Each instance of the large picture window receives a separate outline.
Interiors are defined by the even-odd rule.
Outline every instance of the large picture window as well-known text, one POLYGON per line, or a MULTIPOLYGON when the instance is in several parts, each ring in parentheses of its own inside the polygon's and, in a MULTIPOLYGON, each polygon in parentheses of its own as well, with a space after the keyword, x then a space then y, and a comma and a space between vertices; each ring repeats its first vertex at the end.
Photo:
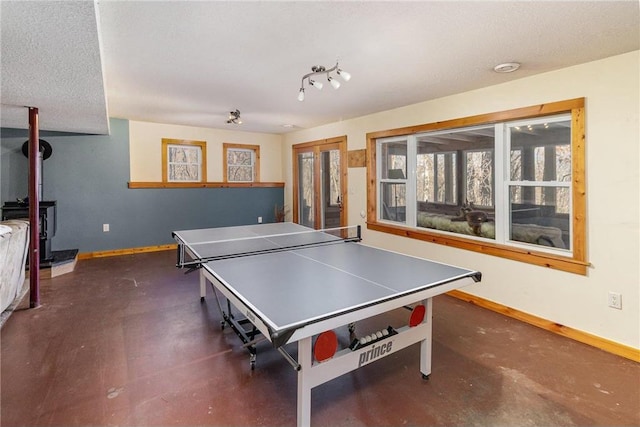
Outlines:
POLYGON ((369 228, 525 261, 584 274, 586 266, 584 254, 584 148, 583 99, 516 110, 384 132, 367 135, 371 153, 368 174, 378 182, 375 193, 369 189, 369 228))

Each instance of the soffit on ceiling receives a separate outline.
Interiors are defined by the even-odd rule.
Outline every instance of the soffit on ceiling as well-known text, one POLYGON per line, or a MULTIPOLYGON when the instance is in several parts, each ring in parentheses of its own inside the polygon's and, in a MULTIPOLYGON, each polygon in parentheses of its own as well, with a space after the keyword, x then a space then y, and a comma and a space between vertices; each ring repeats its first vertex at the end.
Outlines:
POLYGON ((2 107, 1 127, 16 128, 28 128, 28 107, 37 107, 39 111, 39 125, 41 129, 85 133, 108 133, 108 120, 105 89, 102 68, 98 26, 94 2, 47 2, 1 1, 0 6, 1 28, 1 82, 0 91, 2 107))

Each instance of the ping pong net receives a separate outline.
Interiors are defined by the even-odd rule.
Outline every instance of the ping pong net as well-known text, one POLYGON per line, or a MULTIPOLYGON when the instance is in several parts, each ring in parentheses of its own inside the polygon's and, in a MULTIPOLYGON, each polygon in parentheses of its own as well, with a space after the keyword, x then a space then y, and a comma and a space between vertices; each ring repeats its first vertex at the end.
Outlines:
POLYGON ((318 230, 313 229, 279 234, 240 236, 242 237, 204 239, 200 241, 184 242, 180 241, 178 245, 178 254, 177 267, 195 269, 208 262, 213 261, 272 253, 349 242, 361 242, 361 229, 359 225, 355 226, 337 227, 318 230))

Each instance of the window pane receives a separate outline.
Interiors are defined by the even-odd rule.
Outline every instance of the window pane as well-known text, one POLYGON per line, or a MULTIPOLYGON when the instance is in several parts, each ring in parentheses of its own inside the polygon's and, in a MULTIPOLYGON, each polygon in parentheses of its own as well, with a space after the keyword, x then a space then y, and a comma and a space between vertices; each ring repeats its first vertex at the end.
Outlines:
POLYGON ((184 146, 168 146, 169 162, 174 163, 196 163, 196 164, 200 162, 200 147, 184 146))
POLYGON ((570 188, 566 187, 518 186, 510 186, 510 239, 516 241, 538 245, 566 249, 570 249, 570 217, 569 213, 570 188), (518 200, 514 196, 518 194, 536 194, 535 199, 523 202, 518 200))
POLYGON ((298 193, 298 198, 300 202, 300 206, 298 216, 298 220, 300 224, 310 227, 314 226, 315 219, 314 180, 314 156, 312 152, 298 154, 298 180, 299 184, 298 193))
POLYGON ((199 172, 199 165, 195 164, 169 164, 169 181, 200 181, 199 172))
POLYGON ((532 181, 556 181, 567 182, 571 180, 571 124, 570 119, 552 122, 538 122, 527 125, 509 126, 511 146, 511 180, 532 181))
POLYGON ((406 167, 407 151, 407 145, 406 141, 402 141, 398 142, 389 142, 381 144, 381 155, 380 159, 381 165, 381 179, 406 179, 407 173, 406 167))
POLYGON ((491 239, 495 239, 495 228, 493 222, 493 168, 494 126, 489 126, 423 134, 416 137, 416 147, 417 157, 416 168, 417 226, 448 232, 477 236, 491 239), (488 187, 484 192, 482 185, 485 180, 488 187), (460 179, 472 181, 461 183, 460 179), (470 192, 470 197, 464 192, 470 192))
POLYGON ((253 180, 253 168, 250 166, 228 166, 228 181, 234 181, 249 182, 253 180))
POLYGON ((416 186, 417 200, 424 202, 435 201, 435 155, 432 153, 417 154, 416 186))
POLYGON ((406 184, 402 183, 392 183, 386 182, 381 184, 380 194, 381 200, 381 218, 387 220, 405 223, 406 215, 406 184))
POLYGON ((457 204, 458 198, 458 191, 457 178, 458 174, 457 155, 455 152, 442 152, 442 144, 434 144, 425 139, 417 142, 416 183, 416 194, 418 202, 435 203, 457 204))
POLYGON ((248 150, 237 150, 229 149, 227 152, 227 161, 229 165, 252 165, 253 153, 248 150))
POLYGON ((328 153, 329 159, 329 171, 328 175, 329 181, 329 198, 328 205, 339 205, 341 201, 340 200, 340 150, 331 150, 328 152, 324 152, 323 154, 325 157, 328 153))
MULTIPOLYGON (((522 180, 522 149, 512 149, 510 155, 510 179, 513 181, 518 181, 522 180)), ((521 203, 522 199, 522 195, 521 188, 519 187, 512 190, 512 200, 517 203, 521 203)))
POLYGON ((438 154, 434 157, 436 161, 435 166, 436 170, 435 179, 436 194, 435 201, 441 203, 455 204, 457 200, 456 160, 455 153, 446 153, 442 154, 438 154))
POLYGON ((493 150, 486 151, 466 152, 466 183, 467 187, 466 196, 466 201, 472 206, 494 207, 493 186, 493 150))

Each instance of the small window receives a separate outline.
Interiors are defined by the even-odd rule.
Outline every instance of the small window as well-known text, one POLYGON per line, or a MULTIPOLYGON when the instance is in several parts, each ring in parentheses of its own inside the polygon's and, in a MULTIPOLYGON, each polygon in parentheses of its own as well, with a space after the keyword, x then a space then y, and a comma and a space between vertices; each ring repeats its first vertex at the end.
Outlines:
POLYGON ((162 170, 163 178, 163 182, 206 182, 206 141, 198 141, 171 139, 162 138, 162 158, 163 166, 162 170))
POLYGON ((403 223, 406 221, 407 167, 407 143, 406 138, 402 139, 390 139, 379 143, 380 160, 381 164, 379 171, 380 174, 379 179, 380 184, 378 198, 381 202, 379 206, 379 217, 385 220, 403 223))
POLYGON ((257 145, 233 144, 223 143, 223 149, 224 169, 225 171, 224 182, 259 182, 259 151, 260 147, 257 145))

